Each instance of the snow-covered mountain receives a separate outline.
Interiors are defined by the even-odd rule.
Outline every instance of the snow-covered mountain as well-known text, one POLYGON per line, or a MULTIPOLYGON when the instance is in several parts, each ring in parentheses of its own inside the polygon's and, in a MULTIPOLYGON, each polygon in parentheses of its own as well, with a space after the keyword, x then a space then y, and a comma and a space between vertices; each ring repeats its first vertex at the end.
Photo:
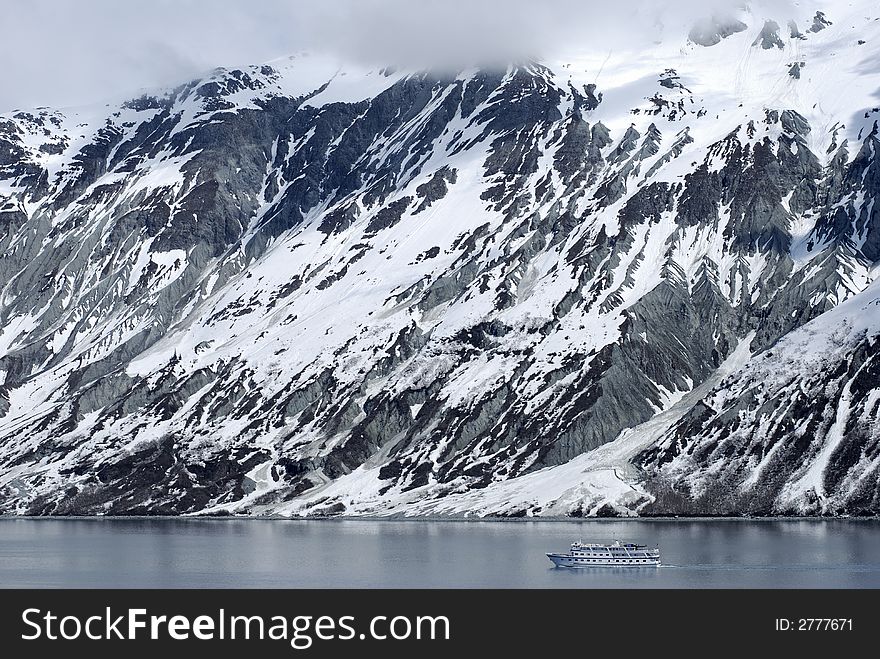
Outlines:
POLYGON ((696 19, 692 26, 658 26, 659 40, 556 62, 532 62, 453 74, 340 66, 313 54, 214 74, 172 90, 84 110, 13 111, 0 118, 0 512, 35 514, 152 514, 175 513, 582 515, 878 512, 879 290, 872 283, 880 254, 880 9, 873 3, 820 3, 772 16, 748 9, 696 19))

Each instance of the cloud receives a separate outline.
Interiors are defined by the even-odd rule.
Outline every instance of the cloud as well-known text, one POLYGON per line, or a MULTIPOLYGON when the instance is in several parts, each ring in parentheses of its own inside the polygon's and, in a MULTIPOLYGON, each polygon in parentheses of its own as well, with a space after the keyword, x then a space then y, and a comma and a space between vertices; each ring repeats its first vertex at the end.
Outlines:
MULTIPOLYGON (((695 19, 730 5, 723 0, 683 0, 661 3, 650 0, 553 0, 539 3, 529 0, 171 0, 3 0, 4 37, 0 42, 0 69, 4 74, 0 92, 0 108, 77 105, 136 93, 141 89, 172 85, 196 77, 217 66, 235 66, 262 62, 303 50, 328 52, 344 60, 421 67, 455 67, 559 55, 571 50, 622 48, 636 50, 645 42, 656 41, 671 31, 685 33, 695 19)), ((775 11, 787 4, 782 0, 761 0, 761 5, 775 11)))

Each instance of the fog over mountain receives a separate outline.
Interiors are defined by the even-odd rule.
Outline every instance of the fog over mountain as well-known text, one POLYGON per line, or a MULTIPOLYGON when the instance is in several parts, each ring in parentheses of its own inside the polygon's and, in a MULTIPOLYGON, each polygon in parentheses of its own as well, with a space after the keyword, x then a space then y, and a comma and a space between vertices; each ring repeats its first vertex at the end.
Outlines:
MULTIPOLYGON (((0 41, 0 67, 4 72, 4 84, 0 90, 0 111, 44 105, 71 106, 136 94, 143 88, 175 86, 219 66, 233 67, 262 62, 302 51, 325 54, 343 63, 422 68, 444 68, 503 63, 530 58, 569 56, 578 52, 635 51, 661 38, 664 31, 690 25, 695 17, 730 12, 731 3, 715 0, 660 3, 638 0, 611 3, 586 0, 549 0, 538 10, 527 0, 469 2, 465 0, 410 2, 403 0, 337 0, 333 2, 274 0, 247 3, 236 0, 156 0, 146 3, 111 0, 35 0, 28 2, 4 2, 4 24, 12 26, 0 41)), ((762 0, 751 5, 754 12, 771 14, 788 5, 781 0, 762 0)))

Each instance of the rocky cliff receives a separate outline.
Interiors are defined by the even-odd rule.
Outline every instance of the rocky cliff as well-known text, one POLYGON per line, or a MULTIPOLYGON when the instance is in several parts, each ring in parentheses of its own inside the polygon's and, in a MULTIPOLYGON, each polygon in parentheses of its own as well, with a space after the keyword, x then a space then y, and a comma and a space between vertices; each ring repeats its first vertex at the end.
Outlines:
POLYGON ((880 254, 880 137, 878 133, 880 12, 866 4, 846 9, 821 2, 805 17, 714 16, 644 49, 563 62, 523 62, 504 69, 443 73, 343 67, 314 54, 228 71, 122 103, 85 109, 13 111, 0 115, 0 509, 7 514, 176 514, 180 513, 601 515, 608 514, 853 514, 878 513, 876 302, 871 283, 880 254))

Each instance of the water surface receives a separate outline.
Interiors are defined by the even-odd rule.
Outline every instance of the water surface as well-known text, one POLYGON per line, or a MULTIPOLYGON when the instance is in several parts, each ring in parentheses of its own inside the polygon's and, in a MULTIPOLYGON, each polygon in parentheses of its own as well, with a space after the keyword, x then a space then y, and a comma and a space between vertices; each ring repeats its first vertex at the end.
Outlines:
POLYGON ((876 520, 725 520, 453 521, 197 519, 39 519, 1 518, 0 523, 0 587, 234 587, 247 588, 296 587, 631 588, 800 587, 807 588, 880 588, 880 523, 876 520), (615 539, 660 545, 663 566, 638 568, 555 569, 543 554, 563 550, 574 540, 601 542, 615 539))

